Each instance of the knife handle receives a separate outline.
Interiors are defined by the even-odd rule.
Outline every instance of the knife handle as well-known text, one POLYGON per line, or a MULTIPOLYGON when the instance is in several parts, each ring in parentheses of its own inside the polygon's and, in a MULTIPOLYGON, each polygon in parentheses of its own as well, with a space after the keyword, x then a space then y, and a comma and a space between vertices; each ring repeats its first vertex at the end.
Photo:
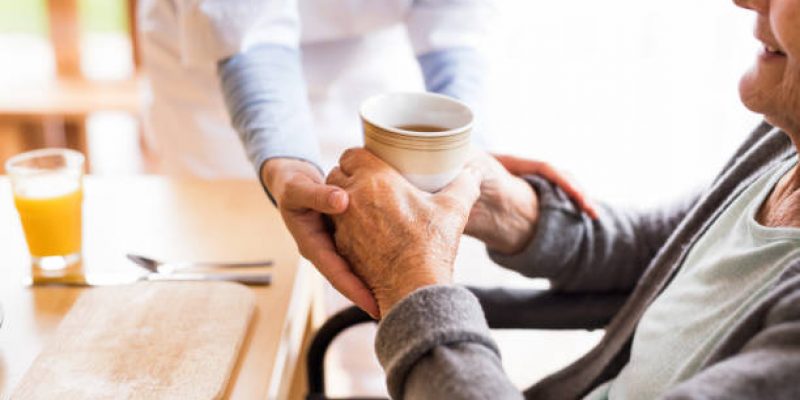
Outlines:
POLYGON ((271 284, 272 276, 268 274, 261 273, 257 274, 249 273, 172 273, 170 274, 151 274, 147 275, 147 280, 154 281, 230 281, 250 285, 259 286, 263 286, 271 284))
POLYGON ((193 269, 202 268, 206 269, 213 268, 260 268, 273 266, 273 260, 263 260, 265 261, 243 262, 233 262, 229 263, 217 262, 168 262, 158 265, 158 268, 163 268, 174 271, 188 271, 193 269))
POLYGON ((206 274, 205 278, 208 280, 221 281, 231 281, 249 285, 264 286, 271 284, 272 277, 271 274, 249 274, 241 273, 243 274, 227 273, 215 273, 213 274, 206 274))

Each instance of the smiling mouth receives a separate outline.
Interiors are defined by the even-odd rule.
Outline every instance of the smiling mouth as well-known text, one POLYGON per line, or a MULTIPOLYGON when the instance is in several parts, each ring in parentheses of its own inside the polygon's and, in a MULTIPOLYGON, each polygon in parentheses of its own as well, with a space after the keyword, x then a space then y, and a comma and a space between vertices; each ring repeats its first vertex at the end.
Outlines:
POLYGON ((783 51, 778 48, 765 44, 764 47, 765 52, 771 55, 778 56, 786 56, 786 55, 783 51))

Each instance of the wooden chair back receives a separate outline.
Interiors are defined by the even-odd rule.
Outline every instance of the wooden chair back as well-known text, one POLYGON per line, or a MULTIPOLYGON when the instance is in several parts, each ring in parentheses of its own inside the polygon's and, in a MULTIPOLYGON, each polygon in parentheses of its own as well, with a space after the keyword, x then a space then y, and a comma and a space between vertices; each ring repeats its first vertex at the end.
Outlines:
POLYGON ((91 168, 86 127, 87 118, 92 112, 112 110, 128 112, 138 116, 139 108, 138 87, 136 74, 139 64, 138 42, 136 36, 136 0, 125 0, 128 17, 134 75, 131 79, 113 82, 89 81, 83 75, 81 65, 81 30, 79 0, 47 0, 49 38, 53 49, 56 69, 56 79, 52 82, 25 85, 0 92, 0 174, 3 170, 2 162, 13 154, 39 147, 69 147, 80 151, 87 155, 87 167, 91 168))

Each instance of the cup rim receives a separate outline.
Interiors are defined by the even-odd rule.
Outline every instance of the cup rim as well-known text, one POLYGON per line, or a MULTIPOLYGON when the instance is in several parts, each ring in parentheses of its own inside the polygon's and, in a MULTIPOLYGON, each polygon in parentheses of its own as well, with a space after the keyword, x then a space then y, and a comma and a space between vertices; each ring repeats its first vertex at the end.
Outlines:
POLYGON ((436 93, 428 92, 420 92, 402 91, 400 92, 391 92, 378 94, 370 97, 363 101, 359 109, 359 114, 361 118, 380 129, 403 136, 430 137, 430 138, 451 136, 460 134, 470 130, 473 126, 475 117, 472 109, 463 102, 452 97, 436 93), (369 106, 374 102, 392 96, 410 96, 432 97, 447 101, 455 104, 463 108, 469 114, 469 122, 462 126, 444 131, 432 132, 421 132, 406 130, 376 122, 365 115, 365 108, 369 106))
POLYGON ((42 148, 17 154, 9 158, 5 163, 5 167, 6 173, 10 175, 15 174, 28 174, 46 171, 53 171, 74 168, 82 169, 85 162, 85 157, 82 153, 75 150, 64 148, 42 148), (61 155, 67 160, 67 165, 61 168, 50 170, 13 165, 20 162, 25 161, 38 157, 54 156, 61 155))

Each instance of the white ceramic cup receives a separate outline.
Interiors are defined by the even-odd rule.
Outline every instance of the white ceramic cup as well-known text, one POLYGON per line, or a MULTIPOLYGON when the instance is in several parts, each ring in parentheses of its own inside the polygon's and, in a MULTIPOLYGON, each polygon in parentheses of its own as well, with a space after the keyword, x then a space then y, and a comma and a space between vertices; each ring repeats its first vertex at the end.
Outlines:
POLYGON ((400 172, 406 179, 420 189, 430 192, 435 192, 446 186, 459 174, 468 160, 470 152, 470 137, 474 118, 471 110, 464 103, 443 95, 428 93, 406 93, 400 92, 377 95, 366 100, 362 105, 360 111, 366 148, 400 172))

